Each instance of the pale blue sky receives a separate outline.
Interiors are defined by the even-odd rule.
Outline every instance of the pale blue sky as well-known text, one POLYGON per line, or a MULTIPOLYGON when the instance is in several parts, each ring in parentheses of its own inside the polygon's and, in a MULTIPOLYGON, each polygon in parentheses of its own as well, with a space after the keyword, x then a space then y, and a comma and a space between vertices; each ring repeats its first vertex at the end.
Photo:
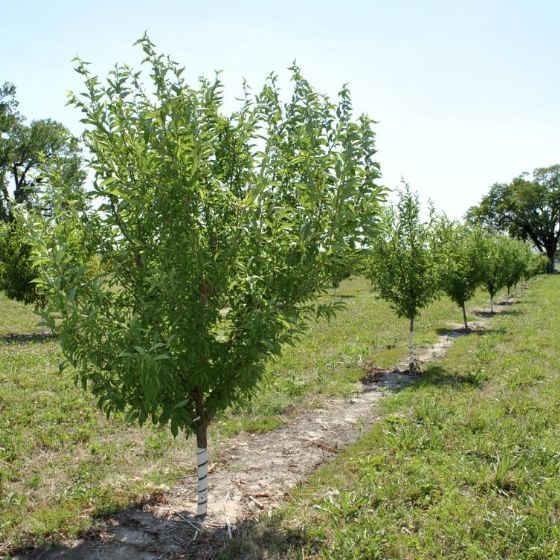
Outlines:
POLYGON ((393 187, 403 175, 424 199, 432 198, 437 206, 457 218, 479 199, 493 182, 505 181, 525 170, 560 162, 560 2, 550 0, 426 1, 304 1, 261 2, 248 0, 203 2, 171 0, 24 1, 4 0, 2 4, 0 82, 11 81, 17 86, 21 112, 32 118, 53 117, 79 133, 79 113, 65 106, 67 90, 81 87, 70 60, 77 54, 94 64, 95 70, 104 75, 115 62, 137 63, 141 55, 131 45, 146 29, 159 48, 186 66, 189 77, 221 69, 232 100, 238 92, 242 75, 258 88, 269 71, 282 72, 295 58, 314 87, 334 96, 342 83, 349 81, 356 109, 377 120, 377 144, 386 186, 393 187))

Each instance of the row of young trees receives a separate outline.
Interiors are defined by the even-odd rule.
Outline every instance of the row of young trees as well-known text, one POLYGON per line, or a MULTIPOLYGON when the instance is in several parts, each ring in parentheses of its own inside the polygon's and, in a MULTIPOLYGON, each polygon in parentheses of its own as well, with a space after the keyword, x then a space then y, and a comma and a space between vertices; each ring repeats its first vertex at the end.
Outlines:
MULTIPOLYGON (((367 262, 367 273, 400 315, 410 318, 411 332, 419 312, 445 288, 463 306, 489 267, 467 261, 476 244, 463 226, 434 219, 421 222, 417 197, 405 189, 396 207, 384 212, 385 192, 381 186, 371 119, 353 116, 349 92, 344 86, 335 103, 314 90, 295 65, 291 70, 293 90, 290 101, 282 103, 276 78, 272 74, 256 96, 247 87, 239 109, 227 115, 222 108, 223 87, 218 77, 211 81, 202 79, 194 86, 184 81, 183 68, 157 52, 147 36, 139 40, 148 68, 149 84, 143 83, 143 73, 125 65, 116 67, 104 84, 81 61, 76 68, 85 81, 85 93, 70 98, 82 113, 93 188, 84 190, 66 176, 63 157, 50 158, 40 205, 49 211, 27 211, 15 217, 19 225, 25 221, 24 244, 31 250, 46 324, 57 331, 64 355, 84 387, 90 388, 106 414, 121 411, 140 424, 149 421, 196 437, 199 487, 197 515, 205 516, 207 500, 207 428, 218 413, 255 392, 267 361, 301 334, 311 317, 332 316, 339 303, 320 297, 330 285, 367 262), (437 234, 444 239, 451 256, 436 241, 437 234)), ((507 243, 480 234, 486 245, 507 243)), ((503 281, 500 275, 493 285, 497 289, 503 281)))
POLYGON ((529 241, 538 251, 547 256, 548 260, 547 272, 554 272, 556 255, 560 238, 560 164, 535 169, 531 174, 523 173, 508 183, 495 183, 479 204, 469 209, 467 213, 467 219, 470 223, 479 225, 491 230, 506 233, 513 237, 529 241))
POLYGON ((365 273, 372 281, 382 298, 390 302, 398 316, 409 319, 409 366, 412 373, 416 368, 413 351, 414 324, 422 309, 437 298, 445 294, 462 309, 465 329, 468 329, 466 304, 481 286, 488 291, 492 313, 494 298, 501 289, 507 288, 508 292, 521 281, 545 270, 548 262, 546 256, 534 253, 529 244, 502 234, 490 233, 482 228, 448 220, 445 216, 438 217, 432 209, 427 220, 422 220, 418 196, 406 184, 400 192, 397 204, 385 211, 382 232, 373 239, 366 257, 365 273))

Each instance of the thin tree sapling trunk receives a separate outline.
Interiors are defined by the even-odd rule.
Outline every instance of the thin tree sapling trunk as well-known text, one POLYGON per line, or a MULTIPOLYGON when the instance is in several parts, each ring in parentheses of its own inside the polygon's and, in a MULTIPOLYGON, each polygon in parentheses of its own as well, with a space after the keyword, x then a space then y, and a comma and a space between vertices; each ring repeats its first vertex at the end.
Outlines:
POLYGON ((408 343, 408 353, 409 369, 409 373, 411 374, 415 373, 416 370, 414 354, 414 316, 410 320, 409 334, 408 343))
POLYGON ((465 330, 469 330, 469 326, 468 325, 466 311, 465 307, 465 303, 463 301, 462 305, 462 309, 464 322, 465 330))
POLYGON ((208 460, 207 427, 206 423, 202 423, 196 430, 197 451, 197 472, 198 484, 197 507, 196 517, 200 519, 204 519, 207 513, 208 491, 208 460))
POLYGON ((197 468, 198 491, 197 498, 197 508, 196 517, 202 520, 206 517, 207 512, 208 492, 208 442, 207 431, 211 416, 206 409, 203 394, 200 388, 195 388, 191 393, 195 404, 196 418, 197 468))

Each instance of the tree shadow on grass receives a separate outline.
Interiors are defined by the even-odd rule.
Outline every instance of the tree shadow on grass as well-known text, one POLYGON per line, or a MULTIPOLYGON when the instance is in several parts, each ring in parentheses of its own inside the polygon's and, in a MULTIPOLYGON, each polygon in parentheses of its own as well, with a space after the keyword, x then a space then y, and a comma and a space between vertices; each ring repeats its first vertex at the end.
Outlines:
POLYGON ((10 558, 16 560, 178 560, 188 559, 211 560, 256 560, 262 558, 284 558, 290 550, 299 550, 311 541, 302 530, 283 527, 273 516, 263 521, 249 519, 238 523, 235 527, 200 525, 190 511, 177 511, 165 518, 156 517, 149 509, 150 505, 148 501, 127 510, 104 519, 100 527, 82 533, 75 544, 62 544, 45 547, 15 551, 10 558))
POLYGON ((481 374, 474 370, 472 372, 462 373, 453 372, 438 364, 428 364, 427 368, 418 379, 416 386, 425 386, 429 385, 436 386, 444 386, 458 389, 462 389, 466 387, 480 387, 486 379, 485 375, 481 374))
POLYGON ((0 335, 0 342, 7 344, 19 344, 17 345, 32 343, 42 343, 57 339, 58 335, 54 333, 9 333, 11 334, 0 335))
POLYGON ((512 296, 504 300, 494 302, 500 306, 505 306, 518 305, 520 302, 518 298, 515 298, 512 296))
POLYGON ((356 296, 352 294, 331 294, 331 299, 335 300, 340 299, 354 299, 356 296))
POLYGON ((440 336, 448 336, 451 338, 458 338, 464 336, 482 336, 499 333, 503 333, 506 331, 502 327, 482 328, 472 328, 466 329, 463 327, 454 329, 444 328, 446 327, 435 328, 435 332, 440 336))
POLYGON ((509 309, 505 310, 496 311, 492 312, 488 310, 476 310, 472 312, 475 316, 479 317, 488 318, 493 318, 493 317, 506 315, 507 316, 517 316, 523 314, 522 310, 516 309, 509 309))
POLYGON ((290 552, 299 556, 303 548, 311 555, 310 547, 314 552, 319 552, 317 548, 319 543, 307 533, 303 527, 297 528, 289 528, 282 524, 273 516, 272 518, 246 521, 237 528, 232 539, 225 542, 221 551, 215 556, 216 560, 260 560, 264 558, 280 560, 286 558, 290 552))

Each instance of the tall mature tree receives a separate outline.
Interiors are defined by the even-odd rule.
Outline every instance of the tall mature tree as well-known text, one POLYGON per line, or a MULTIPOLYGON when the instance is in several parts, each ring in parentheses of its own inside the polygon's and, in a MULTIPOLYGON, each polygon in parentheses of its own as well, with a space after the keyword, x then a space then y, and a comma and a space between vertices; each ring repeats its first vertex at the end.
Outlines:
POLYGON ((0 89, 0 288, 11 298, 27 303, 36 302, 43 303, 43 298, 38 295, 34 282, 35 270, 29 259, 30 249, 22 234, 21 224, 16 223, 16 206, 21 205, 46 213, 50 211, 43 195, 46 184, 45 167, 55 160, 60 167, 65 183, 76 186, 81 185, 86 177, 81 167, 81 159, 78 147, 78 142, 62 124, 50 119, 37 120, 27 124, 23 116, 19 113, 15 87, 7 82, 0 89))
POLYGON ((19 117, 17 110, 18 103, 15 96, 16 92, 15 86, 9 82, 4 82, 0 87, 0 131, 3 133, 11 129, 14 123, 19 117))
POLYGON ((18 102, 15 96, 16 90, 13 84, 7 82, 0 86, 0 222, 5 222, 10 221, 11 217, 9 204, 10 196, 8 189, 8 182, 7 171, 11 164, 11 144, 10 139, 14 130, 19 124, 21 117, 17 111, 18 102))
POLYGON ((84 112, 85 141, 92 155, 90 163, 95 177, 89 211, 66 185, 53 182, 54 217, 30 228, 47 302, 47 319, 59 333, 63 351, 84 385, 89 385, 104 412, 125 411, 132 420, 170 426, 172 433, 196 434, 199 479, 198 516, 207 513, 207 429, 213 418, 228 406, 253 394, 263 373, 265 361, 302 332, 308 317, 333 313, 333 306, 316 298, 331 285, 331 262, 347 248, 374 236, 384 191, 375 183, 379 176, 371 121, 364 116, 354 120, 348 90, 343 87, 336 105, 315 91, 296 67, 292 68, 293 94, 289 103, 282 103, 274 75, 256 97, 247 92, 239 110, 230 115, 222 112, 222 82, 200 79, 196 87, 185 83, 182 67, 156 52, 148 37, 140 40, 152 84, 143 86, 143 73, 118 65, 104 85, 80 62, 78 69, 86 83, 86 94, 73 97, 71 102, 84 112), (99 273, 89 273, 93 259, 99 260, 99 273))
POLYGON ((81 162, 78 149, 78 140, 73 137, 65 126, 60 123, 50 119, 43 119, 16 127, 11 138, 12 146, 12 159, 9 171, 10 177, 13 183, 13 201, 17 204, 25 203, 29 206, 41 208, 40 192, 44 185, 46 178, 42 168, 43 164, 56 157, 58 162, 63 164, 65 181, 73 181, 77 184, 81 184, 85 177, 80 167, 81 162))
POLYGON ((406 317, 409 321, 409 368, 411 373, 417 369, 414 354, 414 323, 422 309, 437 297, 439 292, 438 269, 433 247, 434 235, 434 220, 432 212, 427 223, 420 218, 420 204, 417 196, 406 183, 399 193, 398 204, 386 211, 383 224, 384 228, 383 233, 371 240, 371 259, 366 275, 370 278, 382 297, 389 302, 399 317, 406 317))
POLYGON ((25 119, 17 110, 16 90, 12 84, 7 83, 0 87, 0 221, 8 222, 14 220, 14 206, 19 204, 42 209, 41 191, 45 185, 46 177, 43 166, 55 157, 63 165, 65 180, 79 185, 83 183, 85 175, 82 169, 78 142, 63 124, 51 119, 36 120, 26 124, 25 119))
POLYGON ((547 255, 549 259, 548 272, 554 272, 554 261, 560 239, 560 164, 548 167, 535 169, 531 177, 526 172, 515 179, 509 184, 494 184, 479 205, 471 208, 467 214, 467 219, 472 222, 481 224, 495 230, 507 232, 512 236, 531 241, 539 251, 547 255))

